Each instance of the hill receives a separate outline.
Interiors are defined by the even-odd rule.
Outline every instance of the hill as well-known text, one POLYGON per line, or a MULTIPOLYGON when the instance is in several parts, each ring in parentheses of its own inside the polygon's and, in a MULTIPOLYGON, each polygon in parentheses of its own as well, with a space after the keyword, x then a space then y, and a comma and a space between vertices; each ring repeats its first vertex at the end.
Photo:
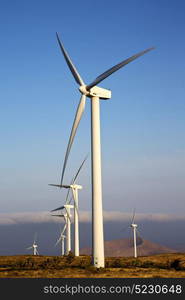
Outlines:
MULTIPOLYGON (((132 239, 117 239, 119 240, 115 240, 105 241, 105 256, 108 257, 116 257, 127 256, 125 257, 133 256, 133 243, 132 239)), ((166 253, 174 253, 178 251, 161 245, 159 244, 148 241, 141 238, 137 238, 137 248, 138 256, 143 256, 159 254, 166 253)), ((80 251, 81 254, 90 255, 91 253, 91 249, 92 248, 88 247, 86 248, 82 248, 80 251)))

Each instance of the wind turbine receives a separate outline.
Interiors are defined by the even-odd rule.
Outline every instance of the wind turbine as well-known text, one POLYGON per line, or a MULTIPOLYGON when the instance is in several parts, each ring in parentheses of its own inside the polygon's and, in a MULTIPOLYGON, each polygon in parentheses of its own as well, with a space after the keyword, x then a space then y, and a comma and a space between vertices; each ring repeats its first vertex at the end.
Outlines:
POLYGON ((64 256, 65 250, 64 251, 64 246, 66 235, 64 235, 64 233, 66 229, 66 224, 65 224, 62 231, 61 230, 60 235, 55 245, 56 247, 61 241, 61 255, 64 256))
MULTIPOLYGON (((66 227, 66 255, 68 255, 71 250, 71 218, 70 209, 74 207, 75 206, 68 204, 66 204, 60 208, 61 210, 65 209, 66 210, 66 214, 62 214, 52 215, 53 216, 59 217, 63 217, 65 221, 66 227)), ((50 212, 52 212, 60 209, 55 209, 50 212)))
MULTIPOLYGON (((63 217, 65 222, 65 223, 64 227, 67 232, 66 238, 66 242, 68 246, 69 243, 67 241, 72 238, 70 237, 69 232, 70 234, 69 230, 66 230, 68 225, 67 218, 68 218, 67 214, 61 214, 63 213, 54 215, 53 214, 50 216, 59 217, 63 217)), ((62 245, 62 253, 64 253, 64 245, 62 245)), ((59 241, 60 240, 58 240, 55 245, 56 246, 59 241)), ((67 251, 67 247, 66 248, 66 255, 68 254, 67 251)), ((65 242, 63 241, 62 241, 63 243, 65 242)), ((63 231, 62 233, 64 233, 63 231)))
MULTIPOLYGON (((77 184, 76 183, 77 178, 87 158, 87 156, 86 156, 79 168, 76 174, 72 180, 70 185, 65 185, 49 184, 49 185, 61 188, 65 188, 68 189, 68 193, 66 199, 66 203, 68 203, 68 199, 70 188, 72 191, 74 202, 74 254, 75 256, 79 256, 79 215, 78 196, 78 190, 82 190, 82 186, 77 184)), ((51 211, 56 211, 60 210, 64 208, 64 206, 63 206, 51 211)), ((69 203, 70 205, 70 202, 69 203)))
POLYGON ((37 248, 38 246, 36 243, 36 233, 34 237, 33 245, 25 249, 28 249, 26 250, 33 249, 33 255, 39 255, 37 248))
POLYGON ((62 173, 61 182, 61 186, 63 183, 63 179, 66 166, 69 155, 74 138, 80 121, 85 108, 86 97, 89 97, 91 100, 91 149, 92 171, 92 234, 93 258, 93 265, 96 267, 104 267, 104 248, 103 225, 102 195, 101 168, 101 154, 100 131, 100 115, 99 100, 101 99, 105 100, 111 98, 111 91, 97 86, 99 83, 118 70, 127 64, 155 48, 149 48, 136 54, 112 67, 100 75, 93 81, 90 84, 86 85, 85 84, 77 70, 60 40, 58 34, 56 33, 58 42, 61 50, 68 66, 75 80, 79 86, 79 90, 82 95, 77 109, 71 132, 66 152, 62 173))
POLYGON ((138 225, 134 222, 135 220, 135 210, 134 210, 132 218, 129 226, 128 226, 123 229, 126 229, 130 227, 133 233, 133 245, 134 253, 134 257, 137 258, 137 236, 138 234, 141 239, 142 239, 137 228, 138 228, 138 225))
POLYGON ((131 227, 133 231, 133 235, 134 249, 134 257, 137 258, 137 244, 136 233, 138 225, 134 223, 135 214, 135 210, 133 216, 131 223, 130 227, 131 227))

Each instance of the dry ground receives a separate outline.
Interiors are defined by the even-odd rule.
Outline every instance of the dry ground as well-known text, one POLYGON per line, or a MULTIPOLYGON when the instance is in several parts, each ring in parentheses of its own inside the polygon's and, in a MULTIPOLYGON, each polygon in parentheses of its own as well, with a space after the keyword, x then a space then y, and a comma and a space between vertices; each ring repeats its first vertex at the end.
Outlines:
POLYGON ((0 256, 0 278, 75 278, 117 278, 158 278, 185 278, 185 253, 174 253, 172 254, 165 254, 149 256, 143 256, 136 259, 129 257, 114 257, 106 258, 106 267, 103 269, 97 269, 90 265, 91 257, 89 256, 81 256, 75 259, 72 254, 64 257, 54 256, 34 256, 30 255, 22 256, 0 256))

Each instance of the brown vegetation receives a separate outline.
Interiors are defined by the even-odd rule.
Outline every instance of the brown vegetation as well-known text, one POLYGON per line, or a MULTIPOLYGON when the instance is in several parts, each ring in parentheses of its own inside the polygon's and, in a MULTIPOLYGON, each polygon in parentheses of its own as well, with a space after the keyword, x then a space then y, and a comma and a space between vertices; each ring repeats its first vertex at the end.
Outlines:
POLYGON ((143 256, 136 259, 129 257, 112 257, 106 258, 106 265, 104 269, 97 269, 91 265, 91 256, 82 256, 75 258, 72 254, 63 257, 55 256, 34 256, 30 255, 22 256, 0 256, 0 278, 18 278, 16 277, 25 278, 80 278, 78 277, 95 278, 99 277, 104 278, 126 278, 137 277, 144 278, 148 277, 165 278, 185 278, 185 254, 181 253, 162 254, 151 256, 143 256))

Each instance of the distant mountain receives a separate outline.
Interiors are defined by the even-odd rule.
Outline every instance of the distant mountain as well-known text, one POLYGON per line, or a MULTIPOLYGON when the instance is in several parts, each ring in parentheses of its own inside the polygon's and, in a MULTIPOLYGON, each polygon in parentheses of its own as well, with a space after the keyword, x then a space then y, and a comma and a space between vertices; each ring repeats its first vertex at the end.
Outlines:
MULTIPOLYGON (((115 257, 124 256, 128 257, 129 256, 133 256, 133 240, 131 239, 117 239, 119 240, 115 240, 105 241, 105 256, 108 257, 115 257)), ((138 256, 144 256, 157 254, 166 253, 174 253, 179 251, 148 241, 141 238, 137 238, 137 250, 138 256)), ((83 248, 80 250, 80 254, 85 254, 90 255, 91 253, 91 248, 83 248)))

